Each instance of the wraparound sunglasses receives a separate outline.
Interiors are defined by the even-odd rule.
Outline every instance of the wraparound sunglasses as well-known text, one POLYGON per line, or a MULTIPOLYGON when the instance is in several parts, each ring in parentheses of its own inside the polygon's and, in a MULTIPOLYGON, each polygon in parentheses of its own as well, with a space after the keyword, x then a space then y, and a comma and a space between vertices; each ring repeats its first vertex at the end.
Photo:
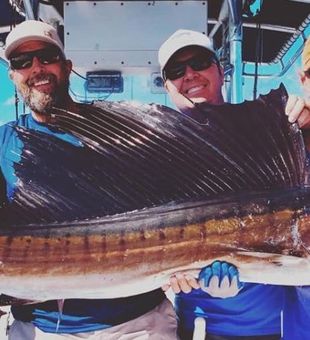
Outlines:
POLYGON ((32 66, 34 57, 35 57, 39 60, 41 64, 46 65, 53 64, 58 62, 61 60, 63 60, 63 56, 60 50, 55 48, 47 48, 43 49, 34 51, 21 53, 17 55, 12 57, 9 59, 10 63, 10 67, 14 70, 18 70, 30 68, 32 66))
POLYGON ((186 71, 186 67, 189 66, 195 71, 200 71, 208 69, 216 60, 214 57, 210 57, 210 55, 202 54, 198 54, 187 60, 183 62, 179 62, 173 63, 173 65, 169 64, 164 68, 163 73, 164 79, 175 80, 184 76, 186 71))

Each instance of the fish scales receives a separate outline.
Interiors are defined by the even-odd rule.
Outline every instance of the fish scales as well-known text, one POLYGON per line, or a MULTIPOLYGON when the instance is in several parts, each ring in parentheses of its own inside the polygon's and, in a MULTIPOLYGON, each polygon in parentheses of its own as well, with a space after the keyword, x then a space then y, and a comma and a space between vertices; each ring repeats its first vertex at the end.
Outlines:
MULTIPOLYGON (((36 288, 45 291, 44 298, 48 299, 63 294, 67 297, 78 297, 81 293, 79 285, 73 286, 69 294, 66 290, 62 293, 62 287, 64 283, 80 276, 90 277, 94 275, 100 275, 105 284, 100 294, 94 285, 95 296, 110 297, 109 287, 114 286, 119 278, 119 273, 123 273, 127 280, 127 285, 136 281, 136 275, 146 278, 168 270, 196 264, 208 263, 216 257, 230 257, 232 262, 237 261, 241 253, 256 252, 275 253, 289 255, 307 256, 305 249, 299 247, 292 235, 292 220, 296 219, 296 210, 285 209, 277 212, 241 217, 230 217, 219 219, 212 218, 208 220, 182 226, 176 225, 158 228, 145 218, 140 221, 141 224, 148 222, 149 227, 129 228, 127 218, 123 228, 103 227, 96 233, 96 229, 90 228, 80 230, 80 235, 69 235, 68 230, 73 227, 64 227, 62 233, 67 236, 63 238, 50 232, 48 228, 43 231, 37 229, 37 234, 43 234, 32 239, 30 235, 20 235, 15 240, 7 242, 7 237, 0 237, 0 244, 1 250, 3 242, 10 247, 9 257, 1 256, 7 267, 2 266, 1 271, 7 279, 16 275, 30 277, 34 280, 39 277, 54 278, 53 283, 54 290, 46 294, 46 287, 36 288), (26 257, 23 249, 31 244, 31 252, 26 257), (56 277, 60 278, 58 284, 54 283, 56 277), (85 252, 85 238, 88 245, 85 252), (102 236, 102 229, 107 230, 102 236), (33 261, 34 257, 36 260, 35 267, 33 261), (46 231, 50 236, 44 235, 46 231), (232 254, 237 252, 236 257, 232 254)), ((307 228, 299 230, 299 238, 303 239, 303 233, 307 233, 307 228)), ((89 291, 87 297, 94 297, 90 292, 93 285, 90 281, 88 287, 89 291)), ((242 262, 253 261, 251 257, 245 256, 242 262)), ((309 219, 303 216, 303 226, 309 223, 309 219)), ((35 298, 27 293, 21 297, 29 299, 35 298)), ((7 287, 2 287, 5 293, 11 294, 7 287)), ((26 292, 30 287, 23 286, 26 292)), ((202 210, 200 206, 196 213, 202 210)), ((24 230, 19 234, 25 234, 24 230)), ((30 279, 29 284, 33 285, 30 279)))
MULTIPOLYGON (((102 275, 102 279, 105 284, 101 293, 103 297, 109 296, 108 291, 111 285, 117 284, 117 274, 121 272, 126 278, 128 285, 136 280, 137 273, 144 278, 170 269, 179 268, 188 264, 201 263, 216 257, 222 257, 237 251, 250 251, 286 253, 298 254, 298 250, 294 245, 293 238, 290 232, 290 218, 293 214, 292 210, 279 213, 277 217, 277 224, 278 230, 274 233, 270 233, 270 215, 260 216, 245 228, 239 219, 235 218, 221 221, 210 221, 204 224, 198 224, 188 225, 180 237, 179 233, 175 235, 175 228, 167 228, 157 231, 142 241, 140 235, 130 233, 123 244, 117 236, 107 238, 108 247, 102 250, 102 236, 98 235, 88 237, 92 247, 90 251, 84 252, 84 237, 74 237, 70 238, 69 250, 62 246, 60 241, 50 239, 48 252, 45 247, 46 238, 37 238, 33 244, 31 253, 26 258, 20 249, 25 245, 25 240, 21 239, 12 244, 12 252, 16 255, 11 258, 4 258, 7 267, 2 266, 1 271, 8 280, 13 275, 32 277, 32 280, 37 280, 45 276, 59 278, 58 284, 53 284, 53 291, 41 297, 47 299, 62 295, 62 284, 82 275, 86 277, 93 274, 102 275), (256 230, 257 222, 262 227, 258 235, 256 230), (36 266, 33 265, 33 257, 36 257, 36 266), (148 263, 147 268, 142 264, 148 263), (248 237, 243 237, 245 232, 248 237), (223 245, 223 237, 226 237, 223 245), (251 247, 247 246, 251 242, 251 247)), ((79 297, 80 292, 79 285, 71 288, 70 295, 65 297, 79 297)), ((24 293, 23 298, 38 298, 38 294, 34 296, 24 293)), ((3 287, 4 292, 11 294, 10 289, 3 287)), ((239 258, 231 256, 232 263, 239 258)), ((23 286, 25 292, 31 287, 23 286)), ((94 285, 90 281, 88 290, 94 285)), ((98 298, 99 293, 95 291, 98 298)))

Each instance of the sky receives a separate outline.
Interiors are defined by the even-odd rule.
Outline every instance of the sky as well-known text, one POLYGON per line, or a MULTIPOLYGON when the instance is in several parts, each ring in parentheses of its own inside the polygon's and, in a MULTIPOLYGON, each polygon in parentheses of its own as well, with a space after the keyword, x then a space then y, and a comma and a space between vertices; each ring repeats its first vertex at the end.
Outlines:
POLYGON ((0 62, 0 123, 1 125, 8 120, 11 120, 15 118, 14 93, 14 87, 8 76, 7 71, 7 66, 0 62))

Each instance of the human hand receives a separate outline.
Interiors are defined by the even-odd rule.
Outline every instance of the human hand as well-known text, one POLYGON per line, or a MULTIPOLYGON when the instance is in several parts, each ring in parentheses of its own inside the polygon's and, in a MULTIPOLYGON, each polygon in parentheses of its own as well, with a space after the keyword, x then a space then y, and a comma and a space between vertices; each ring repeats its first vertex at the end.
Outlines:
POLYGON ((7 313, 7 312, 0 309, 0 318, 4 315, 8 314, 7 313))
POLYGON ((238 269, 232 264, 228 263, 224 261, 215 261, 210 265, 205 267, 200 271, 198 280, 200 285, 201 289, 206 292, 213 297, 225 298, 230 297, 236 296, 243 287, 245 285, 239 281, 239 276, 238 269))
POLYGON ((165 83, 165 86, 168 92, 171 99, 178 109, 185 114, 186 114, 196 107, 195 106, 194 103, 185 96, 179 92, 174 84, 168 78, 165 83))
POLYGON ((289 96, 285 110, 285 112, 288 117, 288 121, 292 123, 297 122, 300 128, 305 129, 310 129, 310 100, 301 97, 296 95, 289 95, 289 96))
POLYGON ((176 295, 177 294, 181 292, 186 293, 190 293, 194 287, 194 289, 196 289, 200 288, 200 286, 196 278, 191 275, 187 273, 177 273, 172 276, 171 276, 169 280, 169 284, 162 286, 163 291, 167 291, 171 287, 173 291, 176 295))

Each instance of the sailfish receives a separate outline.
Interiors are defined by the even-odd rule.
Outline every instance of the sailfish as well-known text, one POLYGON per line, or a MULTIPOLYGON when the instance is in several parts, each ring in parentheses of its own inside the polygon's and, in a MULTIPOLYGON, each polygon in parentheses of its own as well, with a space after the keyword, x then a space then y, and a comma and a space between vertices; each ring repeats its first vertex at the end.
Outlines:
POLYGON ((282 86, 253 101, 215 106, 203 103, 196 106, 191 117, 164 106, 131 102, 95 102, 91 105, 82 105, 79 114, 56 108, 52 109, 53 128, 73 136, 79 142, 71 143, 44 133, 12 125, 12 131, 22 142, 21 154, 13 165, 15 175, 18 179, 14 199, 1 207, 0 250, 0 292, 22 299, 41 300, 76 298, 110 298, 128 296, 150 291, 166 283, 170 275, 178 271, 196 271, 218 259, 225 260, 238 266, 241 279, 250 282, 292 285, 310 285, 310 241, 309 224, 310 193, 306 150, 301 132, 297 125, 288 123, 284 110, 288 94, 282 86))

